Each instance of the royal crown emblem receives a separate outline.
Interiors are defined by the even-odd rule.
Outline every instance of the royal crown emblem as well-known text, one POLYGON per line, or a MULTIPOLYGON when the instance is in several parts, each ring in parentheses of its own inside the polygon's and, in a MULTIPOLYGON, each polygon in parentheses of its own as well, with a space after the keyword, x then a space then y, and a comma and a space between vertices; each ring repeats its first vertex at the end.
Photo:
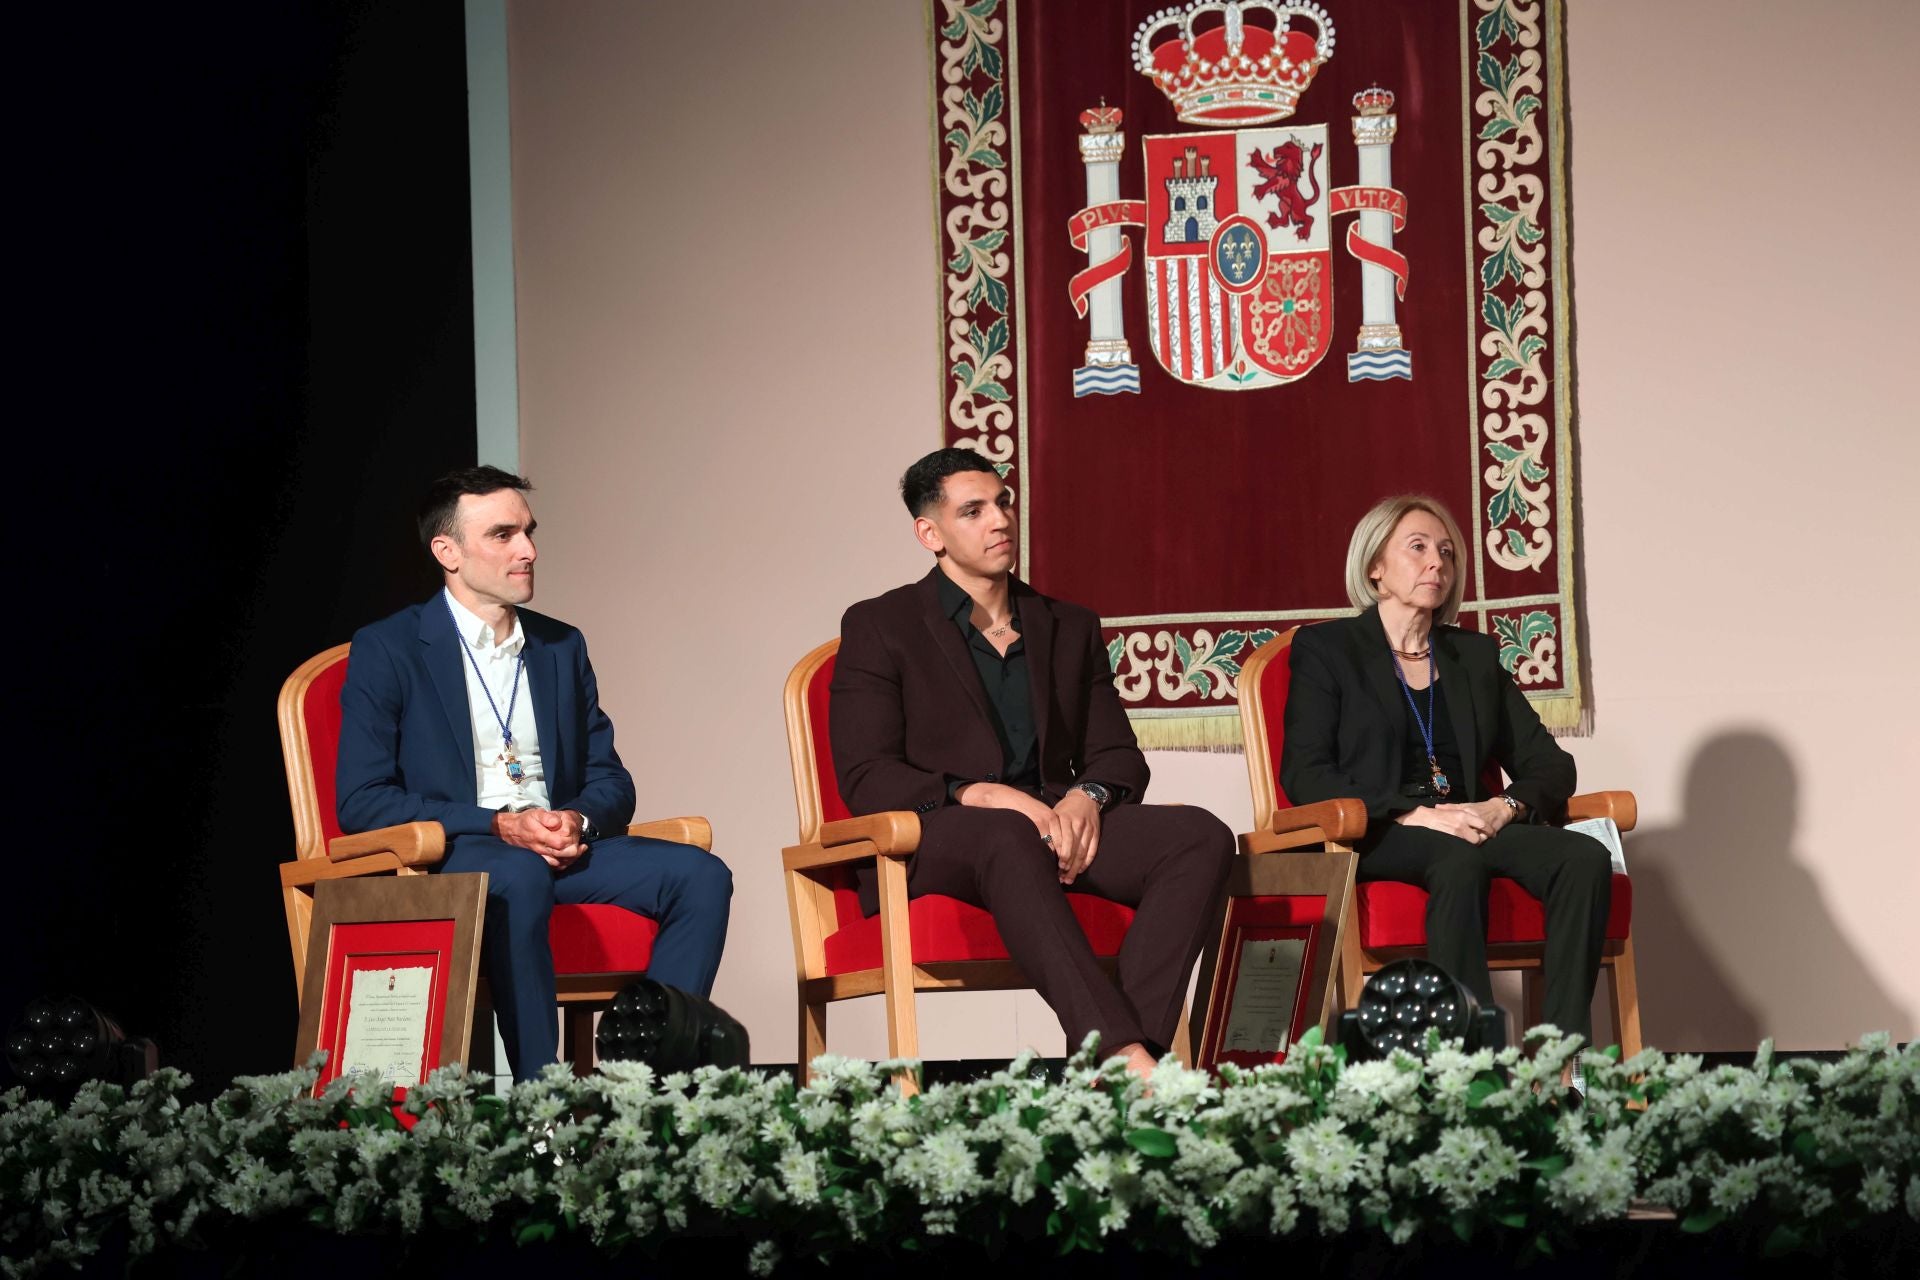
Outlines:
POLYGON ((1178 119, 1186 123, 1230 127, 1268 123, 1289 118, 1320 68, 1333 55, 1335 34, 1331 20, 1321 5, 1305 0, 1285 4, 1268 0, 1194 0, 1183 8, 1165 9, 1142 23, 1134 44, 1134 67, 1153 81, 1174 105, 1178 119), (1294 25, 1301 20, 1311 25, 1311 32, 1294 25))

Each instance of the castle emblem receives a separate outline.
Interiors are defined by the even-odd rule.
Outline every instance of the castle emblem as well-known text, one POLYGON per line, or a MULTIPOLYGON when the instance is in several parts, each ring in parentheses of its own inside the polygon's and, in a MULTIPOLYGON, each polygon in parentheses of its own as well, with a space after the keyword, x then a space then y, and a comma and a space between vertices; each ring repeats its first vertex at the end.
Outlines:
POLYGON ((1088 205, 1069 222, 1071 242, 1088 254, 1089 265, 1069 283, 1073 305, 1090 323, 1090 340, 1074 379, 1075 395, 1138 393, 1139 379, 1120 303, 1119 282, 1133 258, 1126 226, 1142 230, 1148 342, 1161 368, 1184 383, 1220 390, 1251 390, 1282 385, 1306 376, 1321 363, 1333 342, 1333 219, 1351 213, 1344 247, 1361 263, 1363 322, 1347 367, 1349 381, 1411 378, 1411 356, 1402 345, 1394 305, 1405 296, 1408 261, 1392 248, 1392 235, 1406 223, 1406 196, 1391 187, 1389 152, 1397 127, 1392 93, 1374 87, 1355 97, 1352 123, 1360 183, 1333 187, 1328 125, 1289 122, 1335 47, 1334 26, 1324 8, 1307 0, 1193 0, 1147 19, 1134 38, 1134 67, 1164 92, 1179 119, 1213 131, 1145 137, 1146 199, 1119 199, 1118 168, 1125 144, 1120 110, 1104 106, 1081 113, 1080 149, 1088 180, 1088 205))

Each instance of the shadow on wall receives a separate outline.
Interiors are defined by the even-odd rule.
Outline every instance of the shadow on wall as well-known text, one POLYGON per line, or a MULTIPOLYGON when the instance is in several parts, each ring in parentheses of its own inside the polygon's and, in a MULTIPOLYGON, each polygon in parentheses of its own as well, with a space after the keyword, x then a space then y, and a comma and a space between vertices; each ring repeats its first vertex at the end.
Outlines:
POLYGON ((1820 887, 1795 854, 1798 782, 1792 761, 1778 742, 1759 731, 1737 730, 1716 735, 1701 747, 1687 772, 1682 819, 1676 826, 1631 834, 1626 853, 1635 888, 1633 924, 1645 1042, 1669 1050, 1732 1051, 1751 1049, 1765 1036, 1776 1036, 1784 1048, 1841 1048, 1869 1030, 1890 1030, 1899 1040, 1912 1035, 1911 1015, 1890 996, 1855 950, 1823 902, 1820 887))

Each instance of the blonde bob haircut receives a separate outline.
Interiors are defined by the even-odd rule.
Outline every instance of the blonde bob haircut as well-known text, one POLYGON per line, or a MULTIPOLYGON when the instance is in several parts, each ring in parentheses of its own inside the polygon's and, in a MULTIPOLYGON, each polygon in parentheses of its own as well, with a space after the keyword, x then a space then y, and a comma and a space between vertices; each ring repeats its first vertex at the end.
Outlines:
POLYGON ((1425 494, 1403 494, 1381 500, 1362 517, 1353 531, 1346 558, 1346 585, 1352 605, 1363 610, 1378 603, 1379 596, 1370 574, 1379 562, 1388 542, 1401 520, 1412 511, 1423 511, 1435 517, 1442 525, 1455 550, 1455 571, 1449 594, 1435 614, 1435 622, 1451 626, 1456 620, 1464 594, 1466 574, 1461 567, 1464 543, 1456 521, 1441 503, 1425 494))

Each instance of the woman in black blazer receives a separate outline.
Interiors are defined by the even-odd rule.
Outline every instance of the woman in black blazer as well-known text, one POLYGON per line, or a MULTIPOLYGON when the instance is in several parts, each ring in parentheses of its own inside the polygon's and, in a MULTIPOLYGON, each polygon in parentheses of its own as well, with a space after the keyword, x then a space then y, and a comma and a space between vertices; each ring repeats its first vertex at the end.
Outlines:
POLYGON ((1545 1017, 1561 1029, 1591 1038, 1590 1009, 1610 905, 1611 869, 1608 852, 1597 840, 1554 826, 1575 786, 1575 762, 1554 740, 1498 660, 1493 638, 1454 626, 1465 586, 1455 559, 1462 540, 1452 517, 1432 498, 1410 495, 1384 500, 1360 520, 1349 546, 1346 584, 1359 616, 1302 628, 1293 639, 1280 781, 1295 805, 1348 796, 1364 799, 1371 822, 1360 848, 1358 878, 1407 882, 1428 890, 1428 955, 1490 1006, 1493 997, 1485 950, 1489 882, 1494 875, 1512 877, 1546 906, 1545 1017), (1490 762, 1512 779, 1497 795, 1484 783, 1490 762))

